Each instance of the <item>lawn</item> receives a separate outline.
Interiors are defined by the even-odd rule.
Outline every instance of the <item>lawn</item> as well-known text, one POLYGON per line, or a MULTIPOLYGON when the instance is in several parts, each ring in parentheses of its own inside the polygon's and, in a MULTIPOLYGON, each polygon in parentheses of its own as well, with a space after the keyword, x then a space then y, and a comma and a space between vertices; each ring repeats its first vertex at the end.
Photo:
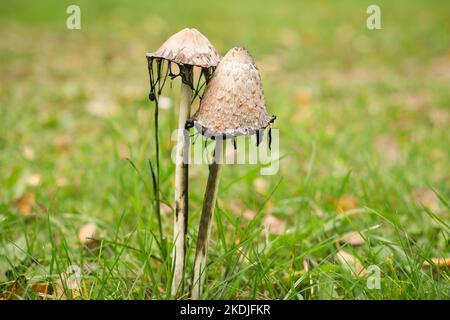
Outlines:
MULTIPOLYGON (((158 48, 167 37, 185 27, 195 27, 206 35, 222 56, 233 46, 246 46, 260 69, 268 113, 278 115, 273 128, 279 129, 280 161, 276 175, 260 175, 261 165, 229 165, 223 169, 208 258, 205 299, 448 299, 450 295, 449 275, 450 171, 450 3, 446 1, 265 1, 82 1, 0 1, 0 294, 3 299, 169 299, 172 272, 169 252, 172 241, 174 178, 171 132, 176 128, 180 82, 178 78, 162 92, 166 102, 160 113, 162 245, 159 235, 149 161, 154 161, 153 104, 148 99, 149 82, 145 54, 158 48), (375 2, 381 9, 382 30, 368 30, 366 8, 375 2), (81 7, 81 30, 66 29, 67 6, 74 3, 81 7), (80 240, 80 231, 93 236, 88 244, 80 240)), ((184 299, 188 297, 198 226, 208 171, 206 163, 190 167, 190 207, 184 299)))

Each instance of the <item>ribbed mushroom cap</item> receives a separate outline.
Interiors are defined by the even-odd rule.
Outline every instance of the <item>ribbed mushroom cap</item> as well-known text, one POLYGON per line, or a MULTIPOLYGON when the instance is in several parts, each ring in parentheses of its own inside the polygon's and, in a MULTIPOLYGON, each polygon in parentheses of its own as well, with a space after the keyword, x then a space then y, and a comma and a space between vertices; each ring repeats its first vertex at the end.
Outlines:
POLYGON ((186 28, 171 36, 168 40, 167 39, 158 50, 152 53, 147 53, 147 58, 162 58, 183 65, 189 65, 207 68, 217 66, 220 60, 220 57, 216 50, 205 36, 196 29, 194 28, 186 28))
POLYGON ((190 121, 201 132, 206 135, 215 136, 221 135, 228 137, 253 134, 259 130, 265 129, 276 118, 267 114, 261 83, 260 75, 254 61, 246 49, 236 47, 229 50, 227 54, 223 57, 208 84, 200 104, 199 108, 190 121))

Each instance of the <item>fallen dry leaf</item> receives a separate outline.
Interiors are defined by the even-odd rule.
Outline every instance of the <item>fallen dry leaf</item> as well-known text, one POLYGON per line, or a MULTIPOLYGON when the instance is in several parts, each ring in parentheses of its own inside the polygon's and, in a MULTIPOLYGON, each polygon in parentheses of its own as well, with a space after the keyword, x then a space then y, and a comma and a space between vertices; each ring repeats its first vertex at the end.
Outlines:
POLYGON ((254 184, 253 182, 256 191, 260 193, 265 194, 267 190, 267 181, 263 178, 257 178, 256 180, 255 178, 254 184))
POLYGON ((251 220, 256 216, 256 212, 252 210, 245 210, 242 215, 245 219, 250 220, 251 220))
POLYGON ((41 176, 38 174, 31 174, 27 179, 27 184, 30 186, 35 187, 40 185, 41 181, 41 176))
POLYGON ((435 126, 441 127, 448 126, 450 122, 450 114, 447 110, 438 108, 432 108, 429 113, 430 120, 432 121, 435 126))
POLYGON ((401 155, 400 151, 399 150, 398 145, 395 139, 391 137, 387 136, 381 136, 376 139, 375 144, 375 148, 376 150, 383 159, 392 162, 400 159, 401 155))
POLYGON ((425 92, 423 91, 416 91, 414 92, 409 92, 402 94, 400 94, 400 99, 396 99, 402 102, 403 103, 409 108, 413 110, 421 110, 426 109, 427 105, 429 105, 430 96, 425 92))
POLYGON ((267 202, 265 206, 266 208, 266 213, 267 215, 271 215, 273 212, 273 210, 274 206, 272 201, 270 200, 268 201, 267 202))
POLYGON ((359 276, 363 276, 367 274, 367 271, 358 259, 349 253, 345 251, 341 250, 339 250, 336 255, 337 260, 348 270, 352 272, 354 275, 359 276))
POLYGON ((423 267, 429 267, 433 265, 440 267, 450 267, 450 258, 431 258, 432 263, 431 265, 429 261, 424 261, 423 263, 423 267))
POLYGON ((128 146, 129 145, 123 144, 125 143, 120 143, 117 147, 117 151, 121 159, 126 159, 130 158, 130 150, 128 146))
POLYGON ((20 285, 16 284, 16 282, 15 281, 12 285, 8 286, 4 292, 2 293, 1 298, 3 300, 21 300, 24 292, 24 288, 20 285))
POLYGON ((347 244, 353 245, 355 246, 363 244, 365 242, 364 238, 357 232, 355 231, 351 231, 346 233, 341 237, 341 241, 347 244))
POLYGON ((14 206, 19 212, 22 216, 27 217, 31 215, 32 208, 35 202, 35 193, 31 192, 25 192, 21 197, 17 198, 14 202, 14 206))
POLYGON ((358 207, 358 201, 356 197, 350 196, 343 196, 338 199, 336 207, 339 212, 344 211, 344 212, 347 211, 354 209, 358 207))
POLYGON ((440 205, 439 200, 435 193, 431 190, 426 188, 419 188, 414 190, 413 191, 413 195, 416 201, 429 209, 434 212, 435 212, 440 210, 440 205))
POLYGON ((240 215, 245 209, 245 205, 243 202, 239 201, 223 201, 222 199, 218 199, 218 203, 220 204, 220 207, 223 207, 227 208, 233 212, 233 214, 240 215))
POLYGON ((21 299, 24 293, 24 287, 26 286, 27 280, 24 276, 19 276, 13 283, 7 286, 5 290, 1 293, 0 297, 3 299, 8 300, 16 300, 21 299))
POLYGON ((45 300, 46 299, 50 297, 54 292, 54 290, 52 284, 48 283, 36 283, 31 286, 31 290, 37 293, 39 297, 45 300))
POLYGON ((118 106, 113 100, 101 97, 96 97, 87 103, 86 108, 87 111, 91 114, 97 116, 106 118, 115 115, 118 111, 118 106))
POLYGON ((66 154, 69 152, 71 147, 73 143, 73 140, 71 136, 66 134, 58 134, 53 140, 53 145, 60 151, 66 154))
POLYGON ((64 187, 68 185, 68 181, 66 177, 58 177, 56 181, 56 185, 59 187, 64 187))
POLYGON ((90 249, 98 248, 100 244, 100 240, 94 238, 99 235, 98 234, 97 225, 94 223, 88 223, 80 228, 79 233, 79 237, 80 243, 90 249))
POLYGON ((311 95, 310 91, 308 90, 303 89, 299 89, 295 92, 294 96, 294 100, 296 104, 296 105, 301 106, 305 105, 310 101, 311 95))
POLYGON ((272 215, 267 215, 264 219, 261 225, 267 228, 268 228, 269 232, 273 234, 279 235, 284 233, 285 231, 286 223, 282 220, 272 215))
POLYGON ((33 148, 29 146, 24 146, 22 150, 23 157, 28 160, 34 160, 35 156, 35 153, 33 148))

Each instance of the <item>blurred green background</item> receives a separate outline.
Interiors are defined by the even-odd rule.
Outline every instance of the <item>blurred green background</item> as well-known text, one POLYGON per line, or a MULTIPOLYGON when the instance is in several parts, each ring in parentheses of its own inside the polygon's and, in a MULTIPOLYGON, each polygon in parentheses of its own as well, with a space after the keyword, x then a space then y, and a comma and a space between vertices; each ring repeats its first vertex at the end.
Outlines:
MULTIPOLYGON (((3 292, 8 292, 21 274, 28 281, 23 296, 35 299, 31 283, 56 280, 69 264, 95 266, 84 273, 82 298, 166 298, 169 286, 163 264, 148 259, 149 254, 159 254, 151 233, 156 232, 148 160, 153 157, 152 124, 153 105, 148 101, 148 78, 145 53, 155 50, 167 37, 185 27, 198 28, 223 56, 232 46, 246 46, 260 69, 268 111, 278 117, 274 127, 280 129, 281 163, 277 176, 259 176, 259 167, 244 165, 226 167, 223 173, 211 248, 208 298, 449 298, 448 268, 423 268, 424 261, 449 257, 448 237, 450 180, 449 112, 450 108, 450 2, 446 1, 203 1, 0 1, 0 236, 1 246, 0 277, 3 292), (374 264, 382 269, 382 290, 368 290, 364 279, 347 270, 336 255, 342 249, 341 236, 364 230, 365 241, 347 249, 365 268, 374 264), (105 242, 104 254, 85 250, 77 237, 80 227, 93 221, 105 242), (81 30, 66 29, 66 7, 72 3, 81 7, 81 30), (380 5, 382 30, 366 29, 367 7, 374 3, 380 5), (268 238, 259 226, 272 221, 268 238), (125 159, 135 162, 139 174, 125 159)), ((179 80, 163 92, 172 103, 161 111, 162 177, 162 197, 165 203, 163 222, 167 238, 171 238, 174 167, 170 159, 172 130, 176 127, 179 80)), ((188 265, 189 270, 207 173, 207 165, 191 167, 191 214, 188 265)))

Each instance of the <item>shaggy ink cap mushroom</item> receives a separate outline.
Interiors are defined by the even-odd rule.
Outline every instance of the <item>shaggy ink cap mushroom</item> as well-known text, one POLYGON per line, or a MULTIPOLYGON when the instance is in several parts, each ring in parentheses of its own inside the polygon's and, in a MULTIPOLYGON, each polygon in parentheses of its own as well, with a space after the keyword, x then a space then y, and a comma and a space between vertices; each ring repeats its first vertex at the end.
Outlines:
MULTIPOLYGON (((156 52, 146 54, 150 81, 150 88, 149 99, 155 102, 155 137, 156 159, 155 190, 159 190, 159 152, 158 121, 159 97, 166 82, 167 78, 181 77, 180 106, 178 116, 178 131, 177 136, 178 142, 176 152, 174 221, 174 237, 175 241, 172 252, 173 275, 171 293, 174 298, 183 294, 184 279, 186 236, 188 221, 188 166, 187 162, 189 151, 189 132, 185 130, 186 122, 190 115, 192 101, 198 96, 204 85, 208 83, 214 69, 220 61, 220 56, 206 37, 196 30, 186 28, 170 37, 156 52), (202 68, 195 86, 193 67, 202 68), (171 63, 177 64, 179 68, 179 73, 174 75, 171 63), (205 80, 200 87, 203 78, 205 80)), ((157 216, 160 217, 159 208, 159 191, 155 197, 157 216)), ((163 243, 162 229, 159 217, 159 225, 161 241, 163 243)))
POLYGON ((259 71, 253 59, 249 53, 245 48, 234 47, 222 58, 207 86, 200 104, 199 108, 192 118, 187 122, 187 127, 195 126, 198 131, 204 135, 213 139, 228 138, 244 135, 251 135, 256 133, 258 138, 262 131, 266 128, 274 121, 276 117, 268 115, 265 104, 259 71))
POLYGON ((160 48, 154 52, 147 54, 147 58, 161 58, 182 65, 188 65, 206 68, 217 66, 220 60, 220 57, 216 50, 207 38, 196 29, 194 28, 185 28, 172 36, 164 42, 160 48))
POLYGON ((184 66, 201 67, 206 80, 208 80, 212 72, 212 69, 216 67, 220 60, 220 56, 216 50, 207 38, 195 28, 186 28, 173 35, 163 43, 159 49, 154 52, 146 54, 150 75, 151 90, 150 95, 150 100, 154 100, 156 85, 158 85, 158 95, 162 87, 166 77, 162 80, 163 72, 162 61, 168 61, 168 66, 166 70, 166 75, 170 76, 172 79, 180 75, 182 77, 182 81, 193 89, 192 74, 183 74, 183 71, 190 70, 193 68, 181 68, 184 66), (176 63, 180 68, 180 74, 172 74, 171 63, 176 63), (156 78, 153 73, 153 61, 156 61, 156 78))
MULTIPOLYGON (((214 159, 210 165, 208 178, 200 221, 194 263, 192 284, 191 299, 197 299, 202 297, 203 287, 205 280, 205 270, 207 265, 207 253, 213 214, 216 206, 220 174, 222 165, 220 161, 226 149, 226 145, 222 141, 227 138, 235 138, 236 136, 256 134, 258 146, 260 142, 263 130, 269 126, 275 120, 275 116, 269 116, 265 105, 259 72, 252 58, 246 49, 235 47, 228 51, 219 64, 207 85, 198 110, 186 124, 187 128, 194 126, 202 135, 215 140, 214 159)), ((269 127, 268 139, 270 148, 271 132, 269 127)))

